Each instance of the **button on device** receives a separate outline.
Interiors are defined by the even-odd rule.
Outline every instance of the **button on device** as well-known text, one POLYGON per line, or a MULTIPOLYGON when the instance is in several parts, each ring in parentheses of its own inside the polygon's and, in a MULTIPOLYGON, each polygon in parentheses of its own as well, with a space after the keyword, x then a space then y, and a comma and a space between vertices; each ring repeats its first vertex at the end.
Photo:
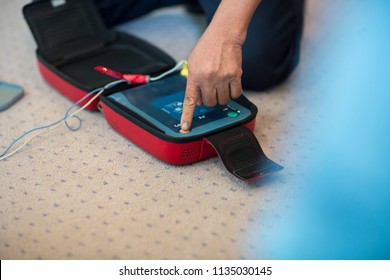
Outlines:
POLYGON ((230 112, 226 115, 228 115, 228 117, 232 117, 233 118, 238 116, 238 112, 230 112))

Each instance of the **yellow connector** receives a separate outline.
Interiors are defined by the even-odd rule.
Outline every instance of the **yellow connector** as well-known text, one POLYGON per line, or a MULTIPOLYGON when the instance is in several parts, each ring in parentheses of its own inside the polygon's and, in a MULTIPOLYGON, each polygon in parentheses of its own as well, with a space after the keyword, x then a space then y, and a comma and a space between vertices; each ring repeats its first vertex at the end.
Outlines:
POLYGON ((186 60, 183 64, 180 74, 183 76, 188 78, 188 65, 186 60))

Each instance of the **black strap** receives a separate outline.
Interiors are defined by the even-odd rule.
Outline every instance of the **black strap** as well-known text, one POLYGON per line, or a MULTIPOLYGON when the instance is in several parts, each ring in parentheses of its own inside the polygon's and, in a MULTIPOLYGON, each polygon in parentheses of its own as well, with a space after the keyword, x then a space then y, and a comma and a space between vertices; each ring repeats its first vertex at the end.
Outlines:
POLYGON ((220 133, 206 137, 209 142, 216 150, 223 163, 230 173, 231 173, 240 179, 246 181, 251 181, 282 169, 284 168, 267 158, 253 133, 246 126, 238 126, 238 127, 224 131, 220 133))

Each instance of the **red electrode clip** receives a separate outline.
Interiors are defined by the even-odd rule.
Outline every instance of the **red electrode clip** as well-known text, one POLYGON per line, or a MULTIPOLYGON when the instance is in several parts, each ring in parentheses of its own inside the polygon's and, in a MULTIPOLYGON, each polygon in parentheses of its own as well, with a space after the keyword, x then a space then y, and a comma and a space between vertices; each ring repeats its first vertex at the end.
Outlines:
POLYGON ((123 79, 128 81, 132 84, 145 84, 149 82, 149 75, 137 74, 124 74, 103 66, 96 66, 94 69, 99 72, 118 79, 123 79))

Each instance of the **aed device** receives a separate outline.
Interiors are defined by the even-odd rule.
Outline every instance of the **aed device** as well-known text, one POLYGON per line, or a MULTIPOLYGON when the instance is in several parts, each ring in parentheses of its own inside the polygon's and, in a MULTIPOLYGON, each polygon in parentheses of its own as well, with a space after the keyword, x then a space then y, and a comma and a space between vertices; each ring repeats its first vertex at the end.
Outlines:
MULTIPOLYGON (((255 126, 257 107, 244 96, 225 105, 217 106, 212 108, 200 106, 195 109, 191 132, 183 134, 179 132, 180 117, 182 112, 186 78, 176 72, 157 81, 150 82, 144 85, 130 85, 123 83, 103 92, 100 97, 88 106, 89 110, 101 110, 109 124, 121 134, 147 152, 164 162, 177 165, 192 163, 219 155, 228 171, 244 181, 249 181, 280 170, 282 167, 267 158, 252 132, 255 126)), ((109 69, 115 69, 118 73, 139 74, 155 77, 172 69, 176 64, 172 58, 154 46, 132 35, 110 30, 106 28, 92 0, 43 0, 28 4, 23 8, 23 12, 38 46, 36 51, 39 70, 46 81, 64 95, 75 102, 84 97, 88 97, 79 106, 84 106, 92 97, 88 93, 111 82, 115 81, 115 77, 104 75, 95 70, 96 66, 103 65, 109 69)))
POLYGON ((186 78, 179 74, 175 74, 161 80, 132 88, 103 94, 99 106, 104 114, 108 123, 121 134, 146 151, 164 162, 177 165, 192 163, 219 155, 226 168, 235 176, 245 181, 251 181, 282 169, 282 167, 267 158, 252 132, 255 126, 257 107, 242 95, 239 99, 231 101, 226 105, 218 105, 214 107, 196 106, 190 133, 180 133, 180 121, 183 105, 186 78))

